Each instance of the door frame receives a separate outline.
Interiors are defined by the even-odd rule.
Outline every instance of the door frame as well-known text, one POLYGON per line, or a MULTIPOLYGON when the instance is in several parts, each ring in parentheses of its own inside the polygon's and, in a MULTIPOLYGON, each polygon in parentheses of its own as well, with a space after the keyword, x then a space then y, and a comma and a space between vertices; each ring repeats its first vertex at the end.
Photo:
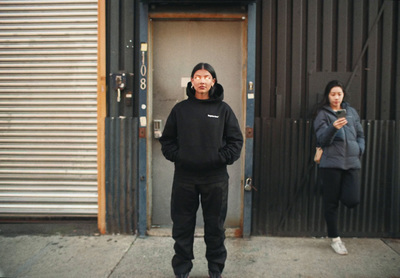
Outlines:
MULTIPOLYGON (((150 130, 151 116, 151 100, 148 96, 150 83, 147 69, 149 65, 149 53, 147 48, 149 41, 149 21, 154 18, 165 19, 188 19, 231 20, 243 20, 244 14, 232 13, 234 14, 208 13, 155 13, 149 14, 148 3, 139 3, 139 41, 141 45, 138 47, 139 55, 137 71, 139 76, 138 88, 139 94, 138 113, 139 117, 138 160, 138 226, 137 224, 139 236, 145 236, 150 229, 151 223, 151 164, 151 149, 149 153, 150 140, 152 131, 150 130)), ((234 231, 234 236, 238 237, 242 236, 249 237, 251 230, 251 190, 244 190, 244 181, 252 178, 253 172, 253 142, 254 108, 255 61, 256 43, 256 3, 252 2, 248 4, 247 18, 247 43, 243 46, 247 51, 247 57, 244 57, 244 64, 246 64, 246 74, 244 82, 243 111, 243 121, 245 125, 245 138, 244 143, 245 155, 244 162, 242 166, 242 199, 241 226, 238 231, 234 231)))

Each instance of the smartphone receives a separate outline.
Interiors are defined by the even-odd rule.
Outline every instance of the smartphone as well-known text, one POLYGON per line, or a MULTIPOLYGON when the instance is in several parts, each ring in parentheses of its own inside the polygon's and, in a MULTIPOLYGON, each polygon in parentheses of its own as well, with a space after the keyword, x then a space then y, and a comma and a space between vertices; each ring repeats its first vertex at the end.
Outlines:
POLYGON ((346 117, 347 113, 346 109, 340 109, 336 111, 336 114, 337 118, 341 118, 346 117))

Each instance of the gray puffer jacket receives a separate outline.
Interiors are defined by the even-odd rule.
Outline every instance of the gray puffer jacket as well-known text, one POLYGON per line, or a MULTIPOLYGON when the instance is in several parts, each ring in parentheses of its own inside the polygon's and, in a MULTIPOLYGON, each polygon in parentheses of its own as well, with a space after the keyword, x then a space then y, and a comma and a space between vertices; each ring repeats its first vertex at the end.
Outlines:
POLYGON ((347 110, 347 114, 346 118, 348 122, 344 127, 338 130, 333 126, 333 122, 337 120, 336 114, 335 113, 330 106, 325 106, 320 109, 315 119, 314 124, 317 140, 317 144, 323 148, 323 154, 319 166, 321 168, 336 168, 345 170, 352 169, 361 169, 361 163, 360 159, 365 149, 365 141, 363 131, 358 113, 348 103, 343 102, 341 107, 347 110))

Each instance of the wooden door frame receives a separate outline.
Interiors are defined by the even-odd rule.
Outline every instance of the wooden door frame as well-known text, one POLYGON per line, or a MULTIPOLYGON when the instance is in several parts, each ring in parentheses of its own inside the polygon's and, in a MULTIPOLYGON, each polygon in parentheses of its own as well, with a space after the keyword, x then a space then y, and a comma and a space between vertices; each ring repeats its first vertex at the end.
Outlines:
MULTIPOLYGON (((138 41, 147 47, 145 52, 142 47, 138 47, 139 57, 145 57, 137 64, 137 72, 140 74, 142 66, 148 67, 148 58, 147 46, 149 39, 149 21, 154 19, 201 20, 246 20, 245 38, 243 42, 244 55, 243 60, 246 67, 243 77, 244 82, 242 90, 243 100, 243 122, 245 125, 245 140, 244 144, 245 154, 244 163, 242 163, 242 172, 243 182, 248 178, 252 178, 253 166, 253 139, 254 111, 254 86, 248 86, 249 82, 255 83, 255 63, 256 3, 251 1, 248 5, 248 11, 244 13, 181 13, 159 12, 149 13, 148 4, 141 2, 139 5, 139 30, 138 41)), ((138 153, 139 153, 138 172, 138 232, 140 236, 146 236, 150 226, 149 211, 150 207, 149 200, 149 170, 147 148, 148 121, 148 103, 147 99, 148 89, 147 85, 145 89, 139 88, 139 134, 138 153)), ((239 229, 233 232, 233 236, 237 237, 250 235, 251 225, 251 191, 244 191, 244 183, 241 184, 242 199, 241 222, 239 229)), ((147 70, 145 75, 139 77, 140 81, 138 84, 148 81, 147 70)))
POLYGON ((97 58, 97 168, 98 202, 98 214, 97 218, 99 232, 102 234, 106 234, 106 218, 105 185, 105 129, 106 107, 106 15, 105 0, 98 0, 98 25, 97 58))

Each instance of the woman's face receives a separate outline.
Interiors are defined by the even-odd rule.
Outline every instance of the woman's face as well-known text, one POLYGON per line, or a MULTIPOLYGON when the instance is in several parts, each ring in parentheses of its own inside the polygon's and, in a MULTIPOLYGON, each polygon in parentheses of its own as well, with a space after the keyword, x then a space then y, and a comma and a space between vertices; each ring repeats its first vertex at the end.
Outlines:
POLYGON ((341 104, 343 100, 344 96, 344 92, 343 92, 342 88, 337 86, 332 88, 329 94, 329 99, 330 105, 332 109, 336 110, 341 108, 341 104))
POLYGON ((215 84, 215 80, 212 76, 207 70, 201 69, 197 71, 196 71, 191 79, 192 84, 196 92, 196 98, 203 99, 208 99, 209 97, 209 91, 214 84, 215 84))

